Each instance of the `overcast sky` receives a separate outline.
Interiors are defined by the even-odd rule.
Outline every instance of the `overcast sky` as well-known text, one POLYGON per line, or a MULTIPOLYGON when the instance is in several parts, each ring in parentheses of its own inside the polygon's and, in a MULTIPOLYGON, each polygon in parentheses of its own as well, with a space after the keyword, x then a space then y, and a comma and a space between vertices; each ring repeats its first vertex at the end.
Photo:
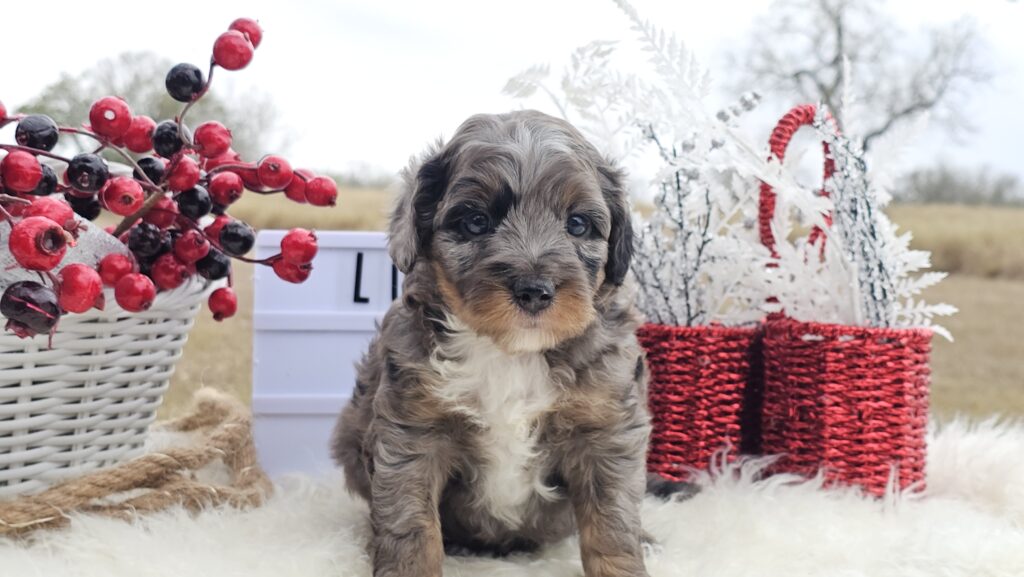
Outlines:
MULTIPOLYGON (((159 6, 133 1, 47 1, 31 7, 23 3, 5 7, 0 100, 14 110, 65 71, 75 73, 124 50, 152 50, 175 61, 206 62, 214 39, 236 16, 258 17, 266 33, 252 65, 239 72, 219 74, 213 90, 228 77, 235 91, 256 87, 272 96, 291 138, 290 156, 296 164, 341 171, 363 164, 392 173, 435 136, 449 135, 465 116, 481 111, 500 112, 520 105, 499 93, 508 78, 531 64, 549 62, 557 69, 573 48, 595 39, 626 40, 633 38, 625 18, 612 3, 598 0, 434 1, 350 0, 331 2, 309 0, 226 2, 182 0, 159 6), (35 13, 44 5, 47 18, 40 22, 35 13)), ((935 134, 924 137, 915 152, 916 162, 937 160, 967 165, 986 163, 1024 178, 1019 142, 1024 124, 1024 3, 999 0, 904 2, 889 3, 895 19, 913 33, 928 25, 952 20, 970 10, 987 40, 989 61, 996 78, 972 97, 969 113, 980 130, 958 146, 935 134)), ((713 2, 634 0, 642 15, 677 33, 696 52, 699 60, 715 74, 724 48, 737 42, 771 4, 766 0, 724 0, 713 2)), ((732 102, 737 95, 720 94, 723 102, 732 102)))

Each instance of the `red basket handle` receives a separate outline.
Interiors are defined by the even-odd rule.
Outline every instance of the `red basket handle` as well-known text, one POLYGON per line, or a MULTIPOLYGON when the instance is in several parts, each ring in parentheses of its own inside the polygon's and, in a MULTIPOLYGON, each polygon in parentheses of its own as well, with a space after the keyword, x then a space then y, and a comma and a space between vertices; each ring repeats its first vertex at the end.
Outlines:
MULTIPOLYGON (((803 104, 795 107, 782 117, 774 129, 769 140, 771 154, 778 158, 780 162, 784 159, 787 147, 794 134, 802 127, 813 123, 817 109, 814 104, 803 104)), ((776 194, 768 183, 762 182, 760 186, 759 207, 759 230, 761 243, 769 249, 773 258, 779 258, 775 247, 776 241, 770 225, 776 209, 776 194)), ((828 144, 823 141, 824 163, 824 181, 834 175, 835 165, 828 144)), ((809 237, 812 243, 823 236, 823 231, 816 225, 809 237)), ((826 223, 831 225, 831 215, 826 215, 826 223)), ((829 196, 823 186, 821 192, 822 196, 829 196)))

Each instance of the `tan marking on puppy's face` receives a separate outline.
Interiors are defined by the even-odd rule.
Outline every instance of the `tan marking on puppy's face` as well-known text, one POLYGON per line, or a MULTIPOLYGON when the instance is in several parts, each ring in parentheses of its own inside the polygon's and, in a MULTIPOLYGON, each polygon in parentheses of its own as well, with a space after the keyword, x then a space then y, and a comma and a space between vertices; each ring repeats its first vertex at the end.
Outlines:
POLYGON ((515 353, 543 350, 553 347, 567 339, 579 336, 595 318, 595 312, 588 294, 565 287, 557 292, 552 304, 547 310, 536 316, 524 314, 514 303, 507 289, 494 285, 486 289, 471 303, 464 300, 436 260, 433 265, 442 299, 455 315, 478 334, 488 336, 506 352, 515 353))

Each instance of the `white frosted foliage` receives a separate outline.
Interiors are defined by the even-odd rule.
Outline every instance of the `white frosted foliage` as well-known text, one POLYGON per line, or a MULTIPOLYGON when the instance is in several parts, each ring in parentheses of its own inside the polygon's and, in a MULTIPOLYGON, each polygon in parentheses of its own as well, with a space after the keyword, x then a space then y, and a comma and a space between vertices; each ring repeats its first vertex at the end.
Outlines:
MULTIPOLYGON (((574 123, 605 154, 620 161, 648 154, 657 159, 646 189, 636 196, 653 203, 653 209, 634 214, 638 238, 632 267, 640 286, 638 304, 650 322, 691 326, 707 325, 748 326, 762 321, 767 313, 781 311, 799 320, 882 327, 930 327, 949 339, 949 333, 933 319, 956 311, 952 306, 921 303, 920 292, 944 278, 944 273, 924 272, 930 265, 928 253, 909 249, 910 235, 898 233, 883 211, 891 196, 886 188, 894 180, 891 167, 869 166, 858 140, 839 135, 821 106, 812 129, 829 145, 836 172, 825 184, 826 197, 796 180, 793 160, 803 151, 790 151, 784 164, 769 154, 766 135, 754 138, 740 130, 738 121, 761 100, 751 91, 724 108, 709 105, 709 75, 675 36, 644 20, 626 0, 614 0, 630 20, 640 48, 650 56, 651 71, 616 71, 614 42, 594 42, 576 50, 556 86, 548 86, 549 66, 534 66, 508 81, 504 92, 520 99, 546 94, 561 116, 574 123), (776 194, 776 210, 770 224, 776 240, 776 258, 761 243, 758 222, 759 186, 767 182, 776 194), (826 233, 812 243, 807 231, 816 228, 826 233)), ((893 155, 906 147, 894 138, 880 144, 893 155)))

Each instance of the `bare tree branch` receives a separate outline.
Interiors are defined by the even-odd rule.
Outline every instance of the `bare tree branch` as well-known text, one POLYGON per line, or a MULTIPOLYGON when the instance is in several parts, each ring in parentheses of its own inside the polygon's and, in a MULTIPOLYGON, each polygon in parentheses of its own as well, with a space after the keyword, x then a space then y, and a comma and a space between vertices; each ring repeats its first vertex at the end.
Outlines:
POLYGON ((951 130, 970 125, 962 112, 964 96, 975 86, 991 76, 978 57, 982 41, 972 21, 964 20, 933 30, 923 39, 907 39, 908 33, 895 27, 889 17, 880 10, 879 0, 779 0, 750 34, 750 44, 731 55, 732 69, 738 71, 736 87, 746 90, 752 87, 779 94, 791 102, 796 97, 824 103, 831 111, 840 127, 848 132, 852 121, 864 138, 865 147, 901 123, 923 112, 931 113, 951 130), (857 97, 856 102, 845 110, 840 100, 848 80, 857 97), (843 61, 849 62, 854 74, 848 79, 843 61))

